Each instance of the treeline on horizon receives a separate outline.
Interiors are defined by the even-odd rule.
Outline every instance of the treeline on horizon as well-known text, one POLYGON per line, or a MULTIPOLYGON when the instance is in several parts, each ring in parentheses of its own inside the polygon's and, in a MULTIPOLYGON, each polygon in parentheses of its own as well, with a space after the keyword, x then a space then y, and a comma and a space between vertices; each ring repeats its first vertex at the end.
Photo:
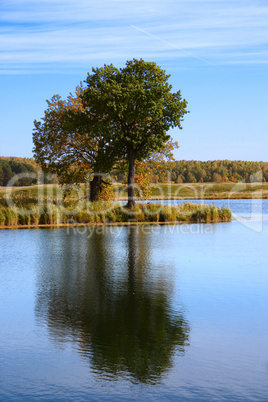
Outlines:
POLYGON ((249 183, 252 182, 268 182, 268 162, 231 161, 230 160, 198 161, 191 160, 193 161, 180 160, 182 161, 164 162, 159 163, 155 162, 150 162, 149 166, 150 170, 150 181, 154 183, 171 181, 174 183, 191 183, 214 182, 239 182, 243 180, 249 183))
MULTIPOLYGON (((231 161, 227 160, 218 160, 202 162, 203 161, 192 161, 180 160, 182 161, 162 162, 149 161, 146 165, 146 174, 148 174, 151 183, 164 183, 170 181, 177 184, 184 183, 223 182, 239 182, 243 180, 247 182, 268 182, 268 162, 231 161)), ((22 173, 26 177, 18 178, 14 185, 19 186, 29 186, 37 183, 37 179, 28 177, 28 173, 40 173, 40 169, 33 158, 0 157, 0 186, 6 186, 11 178, 22 173)), ((112 177, 119 182, 125 182, 125 173, 118 168, 111 172, 112 177)))
POLYGON ((23 158, 9 157, 11 158, 5 157, 0 157, 0 186, 6 186, 13 177, 16 176, 18 177, 14 184, 16 186, 27 186, 32 185, 37 183, 37 178, 30 177, 29 173, 36 173, 38 167, 33 159, 23 158), (18 175, 22 174, 21 177, 18 175))

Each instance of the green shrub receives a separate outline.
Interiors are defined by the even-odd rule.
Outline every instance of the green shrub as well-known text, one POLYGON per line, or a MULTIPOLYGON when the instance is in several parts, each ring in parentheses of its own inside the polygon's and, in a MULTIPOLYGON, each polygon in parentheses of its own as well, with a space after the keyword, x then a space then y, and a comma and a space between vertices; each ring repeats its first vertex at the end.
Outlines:
POLYGON ((106 219, 108 223, 114 223, 118 221, 117 219, 117 215, 116 215, 115 211, 108 211, 106 215, 106 219))
POLYGON ((80 211, 79 213, 75 215, 75 220, 79 223, 88 223, 94 221, 94 217, 91 213, 90 215, 87 211, 80 211))
POLYGON ((128 219, 133 219, 135 221, 140 222, 144 222, 146 219, 146 213, 144 212, 142 204, 139 204, 135 205, 131 212, 134 215, 131 214, 128 219))
POLYGON ((6 214, 6 225, 9 226, 17 226, 18 222, 18 215, 15 210, 11 209, 12 208, 7 208, 5 212, 6 214))
POLYGON ((0 211, 0 226, 4 226, 5 225, 6 217, 5 210, 1 208, 0 211))
POLYGON ((30 214, 25 212, 26 213, 21 213, 23 212, 19 213, 18 214, 18 224, 21 225, 30 225, 31 223, 31 218, 30 214))
POLYGON ((224 221, 230 221, 232 218, 232 211, 229 209, 225 207, 222 207, 220 211, 219 210, 220 219, 224 221))
POLYGON ((176 221, 177 213, 177 208, 173 206, 165 205, 164 208, 164 221, 167 221, 172 222, 176 221))
POLYGON ((31 208, 31 224, 36 225, 40 224, 39 223, 40 218, 40 214, 38 206, 34 205, 32 205, 31 208))
POLYGON ((210 206, 211 210, 211 220, 214 221, 218 221, 219 217, 219 208, 215 207, 217 206, 212 205, 210 206))

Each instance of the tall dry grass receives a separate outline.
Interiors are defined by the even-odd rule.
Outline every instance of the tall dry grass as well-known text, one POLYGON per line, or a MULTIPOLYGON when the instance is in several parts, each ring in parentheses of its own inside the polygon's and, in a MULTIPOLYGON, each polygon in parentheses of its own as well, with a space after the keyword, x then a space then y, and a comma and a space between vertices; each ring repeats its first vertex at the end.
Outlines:
POLYGON ((21 209, 17 206, 13 208, 6 206, 0 206, 0 226, 5 227, 47 225, 55 225, 70 223, 113 223, 136 222, 209 222, 231 221, 232 217, 232 212, 227 208, 220 208, 213 205, 197 204, 187 203, 176 206, 158 204, 154 203, 142 203, 136 204, 132 210, 129 210, 119 203, 114 203, 110 202, 88 202, 80 209, 75 209, 71 203, 68 207, 61 205, 57 205, 52 202, 44 206, 39 207, 35 204, 28 205, 28 208, 21 209))

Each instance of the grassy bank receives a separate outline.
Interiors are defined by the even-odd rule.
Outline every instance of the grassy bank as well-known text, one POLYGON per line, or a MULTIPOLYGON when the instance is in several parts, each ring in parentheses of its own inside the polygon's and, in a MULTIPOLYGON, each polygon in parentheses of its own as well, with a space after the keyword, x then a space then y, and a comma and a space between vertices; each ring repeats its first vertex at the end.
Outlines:
MULTIPOLYGON (((267 199, 268 197, 268 183, 228 183, 196 183, 170 184, 168 183, 152 184, 152 192, 151 199, 230 199, 262 198, 267 199)), ((14 187, 8 191, 20 198, 36 200, 41 197, 48 198, 54 197, 63 198, 63 192, 60 186, 56 185, 35 185, 30 187, 14 187)), ((115 199, 120 200, 127 199, 127 193, 126 186, 119 184, 115 184, 114 187, 115 199)), ((71 198, 77 198, 86 195, 84 186, 82 184, 80 191, 71 191, 71 198)), ((5 187, 0 187, 0 203, 4 199, 7 188, 5 187)))
POLYGON ((6 206, 0 206, 0 228, 30 227, 37 227, 41 225, 50 225, 54 226, 58 225, 75 224, 113 224, 134 222, 157 223, 177 223, 184 222, 193 223, 230 221, 232 217, 231 211, 226 208, 220 208, 213 205, 207 206, 203 204, 199 205, 195 204, 187 203, 177 206, 173 206, 150 203, 139 203, 130 211, 121 204, 112 202, 96 202, 94 203, 86 202, 83 208, 77 205, 67 207, 62 205, 56 205, 52 203, 45 205, 41 208, 34 204, 28 205, 28 209, 16 207, 11 208, 6 206))
POLYGON ((152 188, 152 194, 151 198, 156 199, 211 199, 236 199, 259 198, 268 198, 268 183, 208 183, 168 184, 158 184, 152 188))

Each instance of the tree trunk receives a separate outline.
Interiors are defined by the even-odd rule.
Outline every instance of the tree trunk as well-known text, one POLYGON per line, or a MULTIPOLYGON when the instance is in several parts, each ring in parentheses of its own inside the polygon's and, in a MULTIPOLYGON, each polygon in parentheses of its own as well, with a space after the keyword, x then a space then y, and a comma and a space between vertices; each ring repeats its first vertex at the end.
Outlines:
POLYGON ((94 180, 90 181, 90 200, 91 202, 99 200, 98 199, 100 190, 102 179, 102 177, 97 174, 94 174, 93 179, 94 180))
POLYGON ((135 203, 135 190, 134 186, 135 170, 135 151, 132 149, 130 149, 128 153, 129 168, 128 175, 128 201, 127 208, 131 208, 134 207, 135 203))

